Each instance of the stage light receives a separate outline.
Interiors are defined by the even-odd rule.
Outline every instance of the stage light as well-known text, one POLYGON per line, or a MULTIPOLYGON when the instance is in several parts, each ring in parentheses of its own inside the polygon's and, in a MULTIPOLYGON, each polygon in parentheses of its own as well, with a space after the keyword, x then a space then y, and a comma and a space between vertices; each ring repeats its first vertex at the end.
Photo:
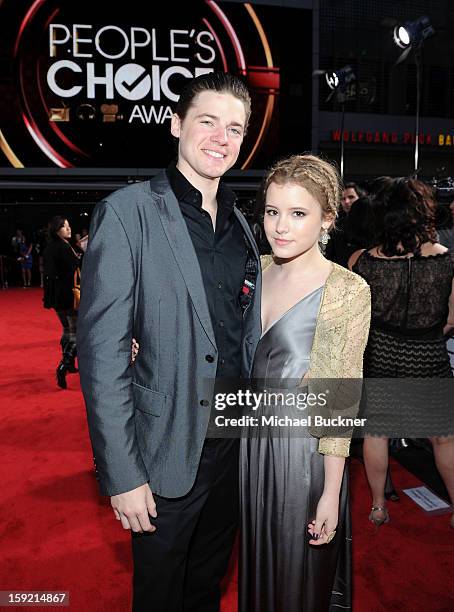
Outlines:
POLYGON ((331 71, 315 70, 312 76, 322 76, 324 73, 326 82, 331 91, 326 101, 328 102, 334 95, 341 108, 340 132, 341 134, 340 143, 340 172, 342 179, 344 175, 344 140, 343 136, 345 117, 345 104, 347 100, 353 98, 356 94, 355 86, 349 87, 350 84, 356 80, 356 76, 351 66, 347 65, 338 70, 331 71))
POLYGON ((327 84, 330 88, 330 89, 334 90, 338 86, 339 82, 339 80, 336 73, 335 72, 329 73, 327 72, 325 76, 327 84))
POLYGON ((338 88, 342 89, 346 87, 348 84, 356 79, 356 77, 351 66, 348 65, 338 70, 325 73, 325 77, 327 84, 332 91, 338 88))
POLYGON ((395 44, 401 48, 404 49, 408 47, 411 39, 408 30, 403 26, 397 26, 394 28, 394 32, 393 36, 395 44))
POLYGON ((415 142, 414 165, 414 175, 417 179, 419 168, 419 134, 420 112, 421 86, 421 58, 422 48, 424 41, 435 34, 435 30, 430 23, 428 16, 422 16, 414 21, 394 26, 393 37, 395 44, 403 50, 394 65, 397 66, 408 58, 413 49, 413 54, 416 67, 416 101, 415 124, 415 142))
POLYGON ((434 35, 435 31, 431 24, 427 16, 421 16, 416 20, 411 22, 407 22, 402 25, 398 25, 394 28, 393 37, 395 44, 401 48, 406 50, 409 46, 419 48, 424 40, 434 35))

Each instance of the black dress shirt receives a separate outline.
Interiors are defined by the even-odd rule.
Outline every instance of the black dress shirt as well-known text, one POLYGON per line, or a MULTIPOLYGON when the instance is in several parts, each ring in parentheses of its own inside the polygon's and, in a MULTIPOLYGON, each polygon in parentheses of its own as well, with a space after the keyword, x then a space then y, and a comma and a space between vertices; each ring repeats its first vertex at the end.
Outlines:
POLYGON ((245 278, 245 272, 248 250, 243 230, 234 212, 236 196, 230 188, 220 183, 217 194, 217 205, 216 228, 214 232, 211 215, 202 208, 202 195, 172 163, 167 169, 167 175, 172 189, 178 201, 198 258, 216 342, 218 350, 218 364, 216 376, 220 378, 239 378, 241 369, 241 346, 243 326, 243 314, 240 298, 245 278))

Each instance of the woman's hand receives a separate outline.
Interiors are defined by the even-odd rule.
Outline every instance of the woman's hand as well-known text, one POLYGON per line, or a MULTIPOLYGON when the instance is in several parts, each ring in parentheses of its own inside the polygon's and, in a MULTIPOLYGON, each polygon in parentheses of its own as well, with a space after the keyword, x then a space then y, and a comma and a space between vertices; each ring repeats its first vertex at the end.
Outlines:
POLYGON ((311 521, 308 525, 308 530, 312 537, 309 543, 317 546, 328 543, 333 539, 338 522, 339 508, 339 495, 332 495, 325 493, 320 498, 317 507, 315 520, 311 521))
POLYGON ((134 363, 136 358, 139 351, 140 346, 138 342, 133 337, 132 341, 131 352, 131 363, 134 363))

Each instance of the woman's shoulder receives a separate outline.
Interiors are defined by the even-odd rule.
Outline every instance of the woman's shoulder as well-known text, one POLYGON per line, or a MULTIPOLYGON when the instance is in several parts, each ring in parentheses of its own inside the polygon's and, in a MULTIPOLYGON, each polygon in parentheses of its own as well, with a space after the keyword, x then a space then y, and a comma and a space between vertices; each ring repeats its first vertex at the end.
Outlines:
POLYGON ((356 292, 366 288, 369 289, 368 283, 359 275, 338 264, 333 263, 334 268, 328 280, 330 282, 334 285, 343 285, 356 292))
POLYGON ((428 242, 421 245, 421 250, 420 254, 423 258, 424 256, 429 257, 439 255, 443 255, 448 252, 448 248, 437 242, 433 243, 428 242))
POLYGON ((351 254, 348 260, 347 264, 348 270, 352 270, 355 265, 358 264, 359 260, 362 259, 364 254, 367 250, 368 249, 363 248, 355 251, 351 254))

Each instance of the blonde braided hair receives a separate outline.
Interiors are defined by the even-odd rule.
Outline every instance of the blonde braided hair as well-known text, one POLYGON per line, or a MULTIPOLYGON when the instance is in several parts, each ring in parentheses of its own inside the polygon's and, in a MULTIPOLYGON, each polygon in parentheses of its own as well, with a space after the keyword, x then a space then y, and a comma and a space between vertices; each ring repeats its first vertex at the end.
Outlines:
POLYGON ((268 188, 272 182, 279 184, 292 183, 304 187, 320 204, 324 216, 335 218, 339 207, 342 190, 342 183, 337 170, 331 163, 311 154, 291 155, 279 161, 271 167, 263 182, 262 193, 262 199, 264 203, 268 188))

